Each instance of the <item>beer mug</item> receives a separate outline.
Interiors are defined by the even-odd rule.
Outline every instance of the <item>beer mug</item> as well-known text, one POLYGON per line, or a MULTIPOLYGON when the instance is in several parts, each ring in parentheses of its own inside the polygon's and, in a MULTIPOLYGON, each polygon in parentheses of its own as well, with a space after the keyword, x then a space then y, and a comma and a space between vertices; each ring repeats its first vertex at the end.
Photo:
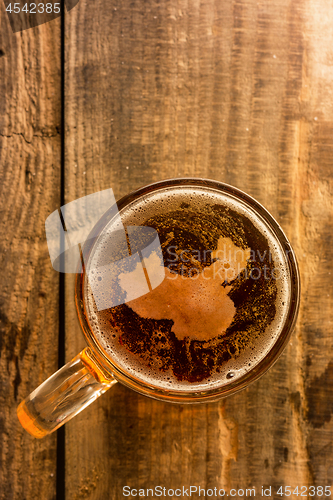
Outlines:
POLYGON ((75 272, 75 303, 80 324, 89 346, 31 393, 18 407, 18 418, 25 429, 35 437, 40 438, 56 430, 115 384, 119 382, 146 396, 175 403, 198 403, 215 401, 241 390, 264 374, 276 361, 287 344, 296 321, 299 306, 300 284, 296 258, 289 241, 278 224, 262 205, 240 190, 217 181, 187 178, 161 181, 134 191, 116 203, 111 189, 74 201, 55 212, 46 220, 46 233, 52 265, 58 272, 75 272))

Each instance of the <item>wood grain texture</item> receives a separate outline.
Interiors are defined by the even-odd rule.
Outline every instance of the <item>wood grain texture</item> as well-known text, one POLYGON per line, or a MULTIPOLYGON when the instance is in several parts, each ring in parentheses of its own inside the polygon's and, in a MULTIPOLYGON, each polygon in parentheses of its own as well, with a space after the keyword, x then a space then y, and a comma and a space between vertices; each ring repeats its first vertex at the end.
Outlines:
MULTIPOLYGON (((331 485, 333 481, 332 430, 332 395, 333 366, 331 348, 332 322, 332 150, 333 146, 332 63, 332 6, 327 0, 235 1, 197 0, 89 2, 82 0, 66 19, 66 201, 112 186, 117 198, 144 184, 169 177, 186 176, 207 177, 233 184, 258 199, 282 225, 295 248, 299 261, 303 288, 300 315, 296 330, 286 351, 267 375, 241 393, 218 403, 193 407, 173 406, 143 398, 118 385, 67 426, 67 498, 121 499, 123 486, 151 488, 158 484, 171 488, 193 485, 209 488, 256 488, 258 495, 263 485, 276 491, 279 486, 331 485)), ((67 282, 67 332, 68 358, 73 357, 84 344, 75 318, 72 277, 67 282)))
POLYGON ((38 496, 46 500, 54 500, 56 493, 56 435, 42 441, 35 439, 23 430, 16 416, 16 406, 24 398, 57 368, 58 324, 58 274, 52 269, 47 248, 44 226, 46 218, 60 202, 60 25, 59 20, 18 34, 13 34, 6 15, 3 2, 0 2, 0 188, 1 195, 0 208, 0 265, 1 273, 0 298, 0 500, 33 500, 38 496))

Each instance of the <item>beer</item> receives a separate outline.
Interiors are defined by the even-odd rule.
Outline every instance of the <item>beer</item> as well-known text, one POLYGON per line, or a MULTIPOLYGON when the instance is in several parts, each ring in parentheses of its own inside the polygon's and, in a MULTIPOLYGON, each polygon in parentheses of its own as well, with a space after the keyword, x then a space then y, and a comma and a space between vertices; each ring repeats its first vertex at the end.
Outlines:
MULTIPOLYGON (((153 228, 158 232, 163 259, 153 252, 149 257, 150 266, 163 266, 164 278, 160 284, 142 296, 103 310, 99 310, 86 272, 84 280, 84 296, 87 319, 94 338, 112 364, 131 377, 162 390, 194 392, 210 389, 233 382, 249 372, 263 360, 275 345, 285 323, 290 301, 290 278, 285 254, 277 238, 259 215, 242 201, 213 187, 194 185, 175 185, 149 192, 120 208, 120 216, 124 227, 137 226, 153 228)), ((119 223, 111 220, 100 233, 91 251, 87 267, 97 269, 105 257, 103 253, 108 246, 108 239, 119 223)), ((118 286, 127 280, 135 279, 135 269, 130 273, 119 273, 118 286)), ((115 290, 106 290, 106 294, 119 293, 115 290)))

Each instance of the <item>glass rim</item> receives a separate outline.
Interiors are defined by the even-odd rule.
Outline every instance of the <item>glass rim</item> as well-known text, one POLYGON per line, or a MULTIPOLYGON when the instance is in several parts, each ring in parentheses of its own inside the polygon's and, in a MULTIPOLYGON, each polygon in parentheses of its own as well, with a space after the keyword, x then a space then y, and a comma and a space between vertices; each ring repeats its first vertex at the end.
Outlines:
MULTIPOLYGON (((258 201, 234 186, 217 181, 208 179, 188 177, 162 180, 137 189, 124 196, 117 203, 119 212, 131 203, 144 195, 164 189, 184 186, 203 187, 214 189, 241 202, 263 221, 267 228, 280 244, 285 256, 290 278, 290 286, 289 307, 285 317, 282 329, 278 337, 264 357, 243 375, 235 380, 222 381, 220 386, 205 389, 201 391, 168 390, 143 381, 137 377, 126 372, 116 363, 111 361, 93 334, 90 326, 84 298, 84 285, 85 273, 77 273, 75 279, 75 302, 80 324, 88 343, 102 364, 119 382, 141 394, 157 399, 177 403, 190 403, 215 401, 240 391, 266 373, 269 368, 275 364, 285 348, 294 329, 299 308, 300 298, 300 278, 296 256, 288 239, 279 224, 267 210, 258 201)), ((108 216, 114 213, 111 208, 102 217, 95 226, 88 238, 83 250, 86 263, 93 248, 97 237, 109 222, 108 216)))

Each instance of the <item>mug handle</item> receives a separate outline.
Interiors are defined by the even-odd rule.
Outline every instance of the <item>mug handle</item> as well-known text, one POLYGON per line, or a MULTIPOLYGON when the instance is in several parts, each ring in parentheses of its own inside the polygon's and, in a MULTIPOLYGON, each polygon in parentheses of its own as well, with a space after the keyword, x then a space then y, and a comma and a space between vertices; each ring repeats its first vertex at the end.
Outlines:
POLYGON ((102 366, 88 346, 69 362, 51 376, 36 389, 24 400, 20 404, 17 409, 18 418, 22 426, 34 437, 41 438, 54 431, 67 422, 85 408, 117 382, 115 378, 102 366))

